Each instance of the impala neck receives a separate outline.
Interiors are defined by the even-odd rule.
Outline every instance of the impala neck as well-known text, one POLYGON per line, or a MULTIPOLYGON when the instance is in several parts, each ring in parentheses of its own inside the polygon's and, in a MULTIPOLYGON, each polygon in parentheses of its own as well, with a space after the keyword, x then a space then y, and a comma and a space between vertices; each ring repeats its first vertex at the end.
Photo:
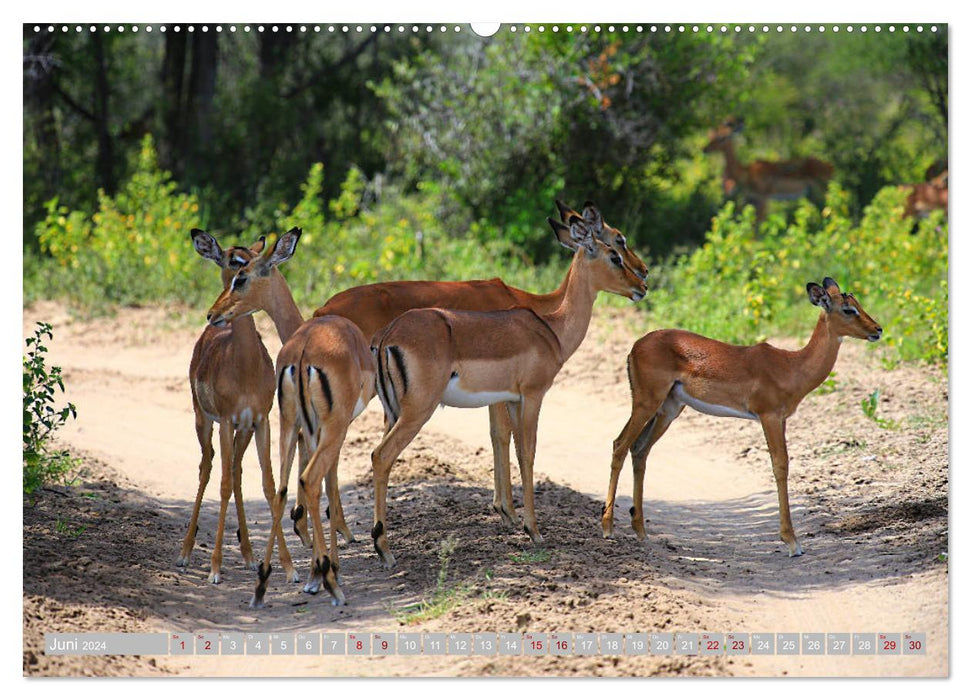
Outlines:
POLYGON ((833 333, 829 324, 829 316, 825 311, 821 313, 813 334, 808 343, 803 349, 797 352, 801 369, 802 381, 802 395, 804 396, 817 387, 828 377, 836 362, 842 338, 833 333))
POLYGON ((291 292, 284 278, 278 271, 274 269, 271 279, 272 286, 270 295, 264 308, 274 322, 281 341, 285 343, 304 322, 302 315, 294 300, 291 292))
POLYGON ((570 277, 569 271, 559 286, 554 291, 544 294, 534 294, 520 290, 514 290, 514 293, 521 297, 520 303, 532 309, 538 314, 542 316, 546 316, 554 313, 562 304, 566 296, 568 284, 570 277))
POLYGON ((256 366, 260 359, 258 349, 262 347, 262 341, 256 329, 252 314, 234 319, 230 322, 231 333, 231 342, 235 347, 235 357, 246 366, 256 366))
POLYGON ((744 170, 743 166, 737 158, 734 150, 734 146, 732 140, 726 140, 721 149, 725 158, 725 175, 730 178, 734 179, 737 183, 744 170))
POLYGON ((563 283, 551 296, 561 294, 559 306, 551 313, 544 316, 559 340, 564 362, 575 352, 585 337, 592 315, 593 306, 598 290, 590 279, 589 268, 591 261, 587 260, 585 251, 581 246, 575 254, 563 283))

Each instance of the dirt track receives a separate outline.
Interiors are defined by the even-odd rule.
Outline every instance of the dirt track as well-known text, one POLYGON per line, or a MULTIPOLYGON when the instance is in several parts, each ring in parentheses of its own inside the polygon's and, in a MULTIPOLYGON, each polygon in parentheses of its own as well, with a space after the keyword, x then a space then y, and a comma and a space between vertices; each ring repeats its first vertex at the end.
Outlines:
MULTIPOLYGON (((885 369, 861 343, 846 342, 836 369, 837 391, 809 396, 789 425, 793 521, 807 554, 790 560, 777 536, 777 502, 767 453, 757 425, 686 412, 652 452, 645 489, 648 541, 640 544, 629 529, 630 469, 622 477, 615 540, 600 537, 599 514, 607 482, 610 444, 627 418, 628 398, 623 360, 632 340, 647 330, 643 316, 598 310, 593 328, 548 395, 541 420, 536 470, 538 517, 546 542, 533 548, 524 534, 503 527, 491 509, 492 469, 485 410, 441 409, 392 470, 389 504, 390 541, 399 565, 384 572, 370 543, 371 503, 368 456, 381 432, 377 401, 354 424, 341 459, 342 500, 357 541, 341 549, 346 607, 333 609, 324 596, 309 597, 275 570, 263 611, 246 607, 256 575, 243 567, 234 541, 235 519, 231 508, 224 554, 224 584, 206 582, 218 497, 218 474, 210 483, 193 560, 185 573, 174 566, 197 485, 198 452, 185 373, 197 330, 159 309, 124 309, 113 319, 74 322, 62 306, 47 303, 24 310, 24 338, 39 319, 56 325, 50 360, 63 367, 69 397, 78 407, 78 422, 62 432, 60 439, 85 460, 86 474, 78 486, 45 491, 24 510, 24 673, 28 675, 531 675, 942 676, 948 673, 948 574, 939 554, 947 550, 948 502, 947 384, 938 373, 910 368, 885 369), (44 631, 110 631, 635 632, 926 632, 925 656, 565 657, 377 657, 47 658, 40 651, 44 631), (450 534, 458 538, 446 581, 462 593, 458 604, 437 618, 404 627, 394 613, 432 594, 439 571, 439 549, 450 534), (879 415, 900 422, 898 430, 882 429, 862 414, 859 401, 880 387, 879 415)), ((261 551, 269 524, 253 448, 244 461, 244 495, 254 548, 261 551)), ((304 578, 310 560, 294 536, 290 548, 304 578)), ((259 321, 270 355, 280 347, 272 327, 259 321)))

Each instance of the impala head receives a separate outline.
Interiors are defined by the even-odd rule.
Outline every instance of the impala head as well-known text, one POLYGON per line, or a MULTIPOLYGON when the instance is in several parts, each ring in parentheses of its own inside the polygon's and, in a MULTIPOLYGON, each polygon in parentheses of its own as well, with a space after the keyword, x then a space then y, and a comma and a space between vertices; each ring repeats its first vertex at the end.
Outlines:
POLYGON ((221 269, 222 280, 224 289, 228 288, 233 277, 239 269, 246 265, 263 251, 265 244, 265 237, 260 237, 251 247, 233 246, 224 251, 212 235, 199 229, 192 229, 191 237, 194 248, 199 255, 217 264, 221 269))
POLYGON ((212 306, 207 315, 207 319, 212 326, 223 326, 234 319, 248 315, 265 308, 271 295, 271 287, 275 284, 285 284, 276 267, 292 257, 302 232, 299 228, 294 228, 278 238, 272 247, 263 249, 261 254, 252 258, 248 263, 236 270, 230 282, 212 306))
POLYGON ((644 280, 625 265, 621 256, 617 251, 599 239, 591 226, 585 219, 575 215, 570 217, 569 226, 565 231, 553 228, 561 244, 575 251, 574 265, 584 265, 591 275, 591 283, 595 289, 605 291, 627 297, 636 302, 646 297, 646 286, 644 280))
POLYGON ((551 218, 546 219, 562 243, 561 229, 565 237, 569 235, 569 226, 561 222, 569 222, 572 217, 580 218, 591 227, 596 237, 620 255, 624 263, 632 272, 645 281, 648 275, 648 267, 633 250, 627 247, 625 237, 622 232, 606 223, 596 206, 589 201, 584 204, 583 215, 578 213, 559 200, 555 200, 561 221, 556 221, 551 218))
POLYGON ((821 307, 827 315, 831 332, 840 337, 848 336, 875 342, 881 338, 883 329, 867 314, 852 294, 844 294, 832 278, 826 277, 823 281, 822 287, 814 282, 807 283, 807 290, 811 303, 821 307))
POLYGON ((733 117, 728 117, 721 125, 709 131, 709 141, 703 150, 704 154, 723 150, 730 145, 731 140, 735 134, 742 130, 744 124, 742 119, 733 117))

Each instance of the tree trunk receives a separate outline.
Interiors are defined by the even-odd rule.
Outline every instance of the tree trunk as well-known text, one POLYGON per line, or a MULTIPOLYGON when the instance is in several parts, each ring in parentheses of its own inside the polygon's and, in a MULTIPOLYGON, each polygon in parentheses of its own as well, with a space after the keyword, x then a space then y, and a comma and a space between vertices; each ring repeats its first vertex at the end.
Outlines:
POLYGON ((109 97, 110 93, 108 73, 108 61, 101 32, 92 32, 91 36, 96 66, 94 116, 98 147, 96 170, 99 187, 103 188, 108 194, 114 194, 116 187, 113 164, 113 144, 110 130, 109 97))
POLYGON ((176 179, 180 179, 184 171, 185 153, 185 134, 183 114, 184 104, 183 88, 187 49, 187 32, 168 32, 165 36, 165 50, 161 74, 162 90, 162 133, 159 143, 159 161, 164 168, 173 172, 176 179))
POLYGON ((214 32, 202 32, 198 27, 192 37, 192 54, 190 72, 189 97, 190 142, 189 159, 195 178, 205 177, 208 171, 208 163, 212 155, 212 117, 218 65, 218 38, 214 32))

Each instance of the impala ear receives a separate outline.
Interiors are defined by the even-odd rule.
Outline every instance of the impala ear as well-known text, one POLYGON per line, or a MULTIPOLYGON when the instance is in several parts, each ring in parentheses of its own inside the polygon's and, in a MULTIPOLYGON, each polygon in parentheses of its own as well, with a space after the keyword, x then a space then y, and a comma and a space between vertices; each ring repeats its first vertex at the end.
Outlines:
POLYGON ((584 203, 583 216, 584 221, 589 224, 594 235, 600 235, 603 231, 603 218, 596 206, 592 202, 588 201, 584 203))
POLYGON ((829 277, 825 277, 823 281, 822 285, 827 292, 832 296, 837 298, 841 296, 841 291, 836 281, 829 277))
POLYGON ((569 221, 570 235, 572 241, 578 246, 583 246, 590 255, 596 254, 596 249, 592 232, 588 223, 582 218, 575 216, 571 216, 569 221))
POLYGON ((569 249, 575 251, 578 245, 571 239, 571 228, 560 222, 548 217, 547 220, 560 244, 569 249))
POLYGON ((578 212, 573 209, 557 198, 555 204, 558 210, 560 221, 568 222, 571 216, 579 216, 578 212))
POLYGON ((263 252, 259 259, 258 270, 259 274, 268 274, 270 269, 290 259, 295 252, 297 244, 302 233, 300 228, 295 227, 279 237, 271 248, 263 252))
POLYGON ((201 256, 212 261, 221 267, 223 266, 223 251, 215 239, 212 235, 200 229, 192 229, 190 235, 195 250, 201 256))
POLYGON ((821 307, 828 311, 832 311, 832 301, 828 292, 818 284, 814 282, 809 282, 806 287, 811 303, 821 307))
POLYGON ((250 250, 256 254, 260 254, 265 248, 266 236, 261 236, 255 243, 250 246, 250 250))

